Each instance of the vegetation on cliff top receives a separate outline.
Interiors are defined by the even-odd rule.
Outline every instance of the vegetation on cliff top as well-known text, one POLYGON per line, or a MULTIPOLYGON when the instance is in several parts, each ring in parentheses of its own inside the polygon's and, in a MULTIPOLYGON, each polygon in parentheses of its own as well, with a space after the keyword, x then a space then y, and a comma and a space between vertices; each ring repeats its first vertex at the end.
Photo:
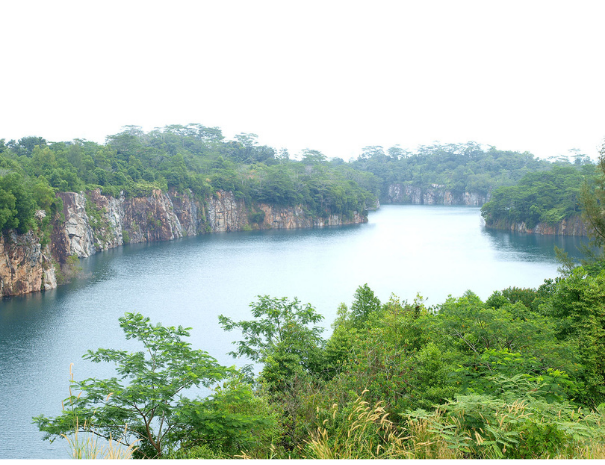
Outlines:
POLYGON ((437 144, 430 146, 421 146, 414 153, 404 150, 397 146, 385 150, 379 146, 365 147, 361 155, 350 164, 355 169, 373 174, 379 183, 377 192, 382 202, 388 202, 388 187, 393 184, 409 185, 423 189, 431 188, 434 184, 459 195, 465 192, 471 192, 486 195, 498 186, 514 185, 526 173, 536 171, 547 170, 552 167, 552 162, 536 159, 531 153, 499 150, 492 146, 488 147, 472 142, 464 144, 437 144))
POLYGON ((219 129, 196 125, 180 126, 176 125, 145 133, 135 127, 128 127, 121 133, 108 137, 105 145, 83 140, 68 142, 48 142, 38 137, 27 137, 18 141, 0 142, 0 230, 15 229, 24 233, 34 225, 33 214, 36 209, 43 209, 52 214, 60 209, 60 200, 55 199, 55 192, 91 190, 99 187, 104 194, 119 196, 122 191, 127 196, 148 196, 153 189, 184 191, 189 188, 200 200, 219 190, 229 191, 251 203, 267 203, 280 206, 301 205, 312 217, 325 217, 336 213, 350 218, 355 211, 362 212, 376 203, 376 197, 357 183, 349 168, 329 163, 321 153, 310 150, 304 152, 302 161, 290 160, 287 150, 278 152, 269 147, 258 145, 254 134, 242 134, 227 142, 219 129))
POLYGON ((594 246, 601 251, 601 257, 605 257, 605 142, 601 147, 598 165, 600 173, 594 180, 594 184, 584 183, 582 186, 580 199, 583 207, 582 214, 582 218, 588 226, 589 232, 594 246))
POLYGON ((527 173, 516 186, 501 187, 493 191, 490 201, 483 205, 482 214, 486 221, 486 226, 497 227, 507 227, 514 223, 524 222, 529 229, 533 228, 539 223, 555 225, 566 219, 581 216, 581 204, 580 200, 582 185, 587 182, 592 182, 598 172, 594 164, 585 164, 572 166, 555 166, 549 171, 527 173))
POLYGON ((220 190, 230 191, 250 203, 267 203, 280 206, 302 205, 308 214, 314 217, 326 217, 331 214, 340 214, 346 217, 375 205, 377 198, 389 202, 388 188, 392 183, 409 184, 422 188, 438 185, 455 193, 471 192, 486 194, 497 186, 512 185, 529 172, 549 170, 553 163, 535 159, 532 154, 498 150, 493 147, 485 148, 476 143, 423 146, 413 153, 396 146, 385 150, 379 146, 365 147, 358 158, 348 164, 339 158, 329 159, 317 150, 306 149, 294 160, 285 149, 278 150, 258 144, 256 134, 239 134, 227 141, 219 128, 190 124, 185 126, 173 125, 145 133, 139 127, 127 125, 121 133, 108 136, 105 145, 79 139, 69 142, 49 142, 40 137, 26 137, 17 141, 0 139, 0 230, 15 229, 22 233, 35 226, 34 213, 36 209, 43 209, 51 216, 62 210, 61 200, 55 197, 55 192, 91 190, 99 187, 104 194, 118 196, 122 191, 127 196, 148 196, 153 189, 182 191, 189 188, 200 199, 220 190))

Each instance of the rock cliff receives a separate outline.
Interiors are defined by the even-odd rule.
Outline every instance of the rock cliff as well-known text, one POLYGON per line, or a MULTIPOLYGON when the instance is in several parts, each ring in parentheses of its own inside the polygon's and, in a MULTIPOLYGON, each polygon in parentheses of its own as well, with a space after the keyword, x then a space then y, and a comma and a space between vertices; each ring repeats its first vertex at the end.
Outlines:
POLYGON ((476 193, 465 192, 461 194, 456 194, 442 186, 438 185, 434 185, 429 188, 424 188, 403 184, 390 184, 385 201, 387 203, 408 203, 420 205, 456 205, 481 206, 489 200, 490 195, 484 195, 476 193))
POLYGON ((486 223, 486 227, 492 229, 510 230, 512 232, 546 235, 559 235, 582 236, 586 236, 588 235, 586 226, 578 215, 564 220, 559 223, 552 225, 545 223, 538 223, 532 228, 528 228, 525 222, 515 223, 509 223, 509 222, 494 224, 486 223))
POLYGON ((184 193, 153 191, 149 197, 126 198, 123 194, 119 198, 103 195, 98 189, 85 193, 66 192, 57 194, 63 201, 63 216, 54 220, 50 244, 42 251, 38 238, 32 233, 20 236, 11 232, 0 240, 0 290, 3 295, 15 295, 53 288, 57 285, 53 260, 59 265, 67 263, 69 257, 85 258, 95 253, 128 243, 165 241, 204 233, 238 231, 249 229, 287 229, 321 227, 367 222, 367 216, 355 211, 351 218, 343 218, 339 215, 332 215, 327 218, 313 218, 306 214, 301 206, 291 207, 278 207, 264 204, 256 205, 257 214, 263 212, 264 218, 254 217, 260 221, 250 221, 250 212, 242 199, 236 199, 232 192, 219 191, 213 196, 202 201, 189 192, 184 193))
POLYGON ((23 235, 19 235, 12 231, 7 234, 0 235, 0 296, 6 296, 19 295, 37 291, 53 289, 57 284, 51 256, 48 246, 43 249, 36 235, 32 232, 23 235))
POLYGON ((127 243, 135 243, 171 240, 185 236, 198 234, 205 224, 204 209, 191 195, 175 193, 169 194, 154 189, 149 197, 138 197, 126 199, 123 195, 118 198, 102 195, 98 189, 87 193, 58 193, 63 201, 63 213, 65 221, 55 223, 52 240, 53 246, 53 255, 61 260, 74 254, 81 258, 127 243))
POLYGON ((212 232, 223 232, 238 231, 244 229, 248 224, 248 219, 244 203, 245 202, 236 200, 232 192, 219 191, 212 198, 208 199, 208 218, 209 230, 212 232))
POLYGON ((289 229, 321 227, 332 226, 339 226, 345 224, 356 224, 366 222, 367 218, 355 211, 351 219, 345 220, 339 215, 331 215, 326 218, 310 218, 300 206, 292 207, 283 207, 277 208, 262 203, 260 207, 265 214, 262 225, 264 229, 270 228, 279 229, 289 229))

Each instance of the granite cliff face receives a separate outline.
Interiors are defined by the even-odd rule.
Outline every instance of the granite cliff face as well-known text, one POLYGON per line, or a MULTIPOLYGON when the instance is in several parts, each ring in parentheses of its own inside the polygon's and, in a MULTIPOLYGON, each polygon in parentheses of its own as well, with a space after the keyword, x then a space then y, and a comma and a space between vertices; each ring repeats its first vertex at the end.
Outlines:
POLYGON ((232 192, 218 191, 212 198, 208 199, 208 223, 210 232, 223 232, 238 231, 244 229, 248 224, 248 218, 244 202, 240 200, 236 200, 232 192))
POLYGON ((325 219, 314 219, 308 216, 301 207, 278 207, 264 204, 256 205, 256 213, 265 212, 263 221, 251 222, 249 218, 250 212, 243 200, 236 199, 232 192, 219 191, 212 197, 200 201, 191 192, 181 193, 154 190, 149 197, 126 198, 122 195, 118 198, 103 195, 99 189, 85 193, 66 192, 57 194, 63 201, 63 219, 58 217, 54 220, 50 244, 42 251, 39 240, 32 231, 24 236, 11 233, 0 239, 0 292, 4 295, 15 295, 56 288, 55 267, 65 264, 69 257, 85 258, 95 253, 128 243, 164 241, 205 233, 237 231, 248 229, 287 229, 321 227, 367 222, 366 216, 355 211, 351 218, 344 219, 339 215, 332 215, 325 219))
POLYGON ((53 245, 53 255, 61 259, 76 254, 79 258, 87 257, 99 251, 106 250, 123 244, 171 240, 185 236, 199 234, 205 223, 204 208, 189 195, 164 193, 155 189, 149 197, 139 197, 126 199, 123 195, 118 198, 102 195, 98 189, 85 194, 69 192, 57 194, 63 199, 65 221, 55 224, 52 241, 53 245))
POLYGON ((444 186, 434 185, 430 188, 423 189, 423 188, 402 184, 393 184, 389 186, 387 195, 385 199, 387 203, 409 203, 419 205, 456 205, 481 206, 489 200, 490 195, 484 195, 476 193, 465 192, 462 194, 454 194, 451 190, 446 190, 444 186))
POLYGON ((32 231, 21 236, 12 231, 5 235, 0 235, 0 296, 7 296, 19 295, 37 291, 53 289, 57 285, 53 263, 48 246, 42 249, 39 240, 32 231))
POLYGON ((582 221, 580 217, 576 216, 564 220, 559 223, 552 225, 545 223, 538 223, 532 228, 528 228, 525 222, 515 223, 502 223, 494 224, 486 223, 486 227, 492 229, 510 230, 512 232, 546 235, 558 235, 581 236, 588 236, 586 225, 582 221))
POLYGON ((90 256, 94 253, 127 243, 134 243, 171 240, 187 236, 210 232, 225 232, 255 229, 284 228, 288 229, 333 226, 351 223, 361 223, 367 221, 366 217, 356 212, 351 219, 344 220, 338 215, 332 215, 326 219, 313 219, 306 215, 301 207, 278 207, 262 204, 257 207, 265 213, 264 221, 259 224, 250 222, 244 200, 237 200, 232 192, 219 191, 212 197, 201 202, 191 194, 165 193, 155 189, 149 197, 126 198, 122 195, 119 199, 102 195, 98 189, 87 193, 59 193, 63 201, 65 221, 61 224, 56 224, 53 239, 53 254, 57 257, 67 257, 74 254, 81 258, 90 256))
POLYGON ((329 226, 340 226, 344 224, 357 224, 367 222, 367 218, 354 211, 352 218, 345 220, 339 215, 331 215, 326 218, 311 218, 305 214, 301 206, 291 207, 281 207, 277 208, 273 206, 265 204, 258 205, 265 215, 262 225, 262 229, 287 229, 310 228, 319 228, 329 226))

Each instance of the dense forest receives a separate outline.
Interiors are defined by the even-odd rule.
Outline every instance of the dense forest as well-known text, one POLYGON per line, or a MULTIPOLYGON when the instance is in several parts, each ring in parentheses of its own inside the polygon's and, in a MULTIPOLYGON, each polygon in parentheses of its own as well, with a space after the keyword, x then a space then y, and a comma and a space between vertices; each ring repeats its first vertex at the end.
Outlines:
MULTIPOLYGON (((421 147, 414 153, 395 146, 385 150, 379 146, 365 147, 357 159, 346 162, 339 158, 329 159, 317 150, 305 149, 295 159, 284 149, 279 150, 258 144, 256 134, 237 134, 233 140, 226 140, 219 128, 190 124, 168 126, 145 133, 137 126, 125 127, 122 132, 107 137, 105 145, 78 139, 69 142, 49 142, 40 137, 26 137, 17 141, 0 139, 0 230, 16 229, 20 234, 34 228, 46 229, 51 217, 62 210, 61 200, 54 194, 68 191, 77 192, 99 188, 103 193, 117 197, 122 193, 128 197, 148 196, 153 189, 181 191, 189 190, 201 200, 219 190, 230 191, 238 198, 245 199, 247 204, 266 203, 282 206, 302 205, 311 217, 325 217, 339 213, 345 217, 375 206, 377 199, 389 203, 389 186, 396 184, 411 185, 421 188, 439 186, 454 193, 473 192, 487 195, 496 187, 513 185, 527 174, 548 170, 557 164, 534 158, 533 154, 499 150, 471 142, 464 144, 441 144, 421 147), (37 224, 34 219, 36 210, 45 210, 48 216, 45 224, 37 224)), ((582 164, 586 160, 577 153, 575 162, 582 164)))
POLYGON ((60 210, 60 199, 55 198, 55 192, 92 190, 100 187, 102 193, 118 197, 122 191, 127 197, 148 196, 153 189, 182 191, 188 189, 201 200, 219 190, 232 191, 236 197, 252 202, 261 202, 284 206, 302 205, 311 216, 326 217, 332 214, 340 214, 346 217, 376 205, 375 196, 355 182, 371 175, 356 173, 348 166, 330 163, 321 153, 311 150, 304 151, 301 161, 291 160, 286 150, 278 152, 268 146, 258 146, 254 134, 240 134, 230 141, 226 141, 220 130, 199 125, 170 126, 146 133, 133 126, 116 135, 108 136, 105 145, 79 140, 68 142, 48 143, 40 137, 26 137, 17 142, 0 140, 0 196, 2 208, 0 212, 0 230, 15 229, 23 233, 34 227, 34 211, 40 209, 52 213, 60 210))
POLYGON ((521 179, 524 174, 535 171, 546 170, 552 166, 551 162, 537 159, 528 152, 501 151, 492 146, 485 147, 473 142, 462 144, 438 144, 420 147, 414 152, 404 150, 397 146, 385 150, 379 146, 365 147, 359 157, 350 164, 359 171, 372 173, 380 184, 373 187, 375 193, 380 196, 381 201, 387 201, 388 187, 393 184, 408 184, 422 188, 428 188, 436 184, 455 193, 472 192, 487 195, 495 187, 512 185, 521 179))
POLYGON ((583 183, 594 180, 597 172, 595 165, 589 164, 567 166, 563 165, 556 165, 549 171, 534 172, 525 174, 516 185, 496 188, 493 192, 490 201, 482 206, 482 214, 489 226, 497 227, 524 222, 530 229, 540 222, 551 225, 581 214, 580 200, 583 183))

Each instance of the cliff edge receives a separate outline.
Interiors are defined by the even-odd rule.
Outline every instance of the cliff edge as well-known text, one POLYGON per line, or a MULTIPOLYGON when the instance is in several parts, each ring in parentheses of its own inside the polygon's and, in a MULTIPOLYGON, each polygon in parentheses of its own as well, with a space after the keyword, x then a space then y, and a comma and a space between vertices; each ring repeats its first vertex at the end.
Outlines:
POLYGON ((116 198, 102 194, 99 189, 87 192, 65 192, 56 194, 63 200, 63 212, 53 220, 50 243, 42 247, 39 238, 31 231, 23 236, 11 231, 0 238, 0 296, 11 296, 52 289, 57 286, 56 269, 67 262, 71 257, 86 258, 96 253, 129 243, 167 241, 200 234, 258 229, 290 229, 335 226, 367 222, 367 214, 355 211, 351 217, 345 218, 341 215, 331 215, 325 218, 314 218, 307 214, 302 206, 288 207, 260 204, 248 209, 243 199, 236 199, 232 192, 218 191, 211 197, 200 200, 188 191, 182 193, 153 190, 149 196, 126 198, 123 194, 116 198))

